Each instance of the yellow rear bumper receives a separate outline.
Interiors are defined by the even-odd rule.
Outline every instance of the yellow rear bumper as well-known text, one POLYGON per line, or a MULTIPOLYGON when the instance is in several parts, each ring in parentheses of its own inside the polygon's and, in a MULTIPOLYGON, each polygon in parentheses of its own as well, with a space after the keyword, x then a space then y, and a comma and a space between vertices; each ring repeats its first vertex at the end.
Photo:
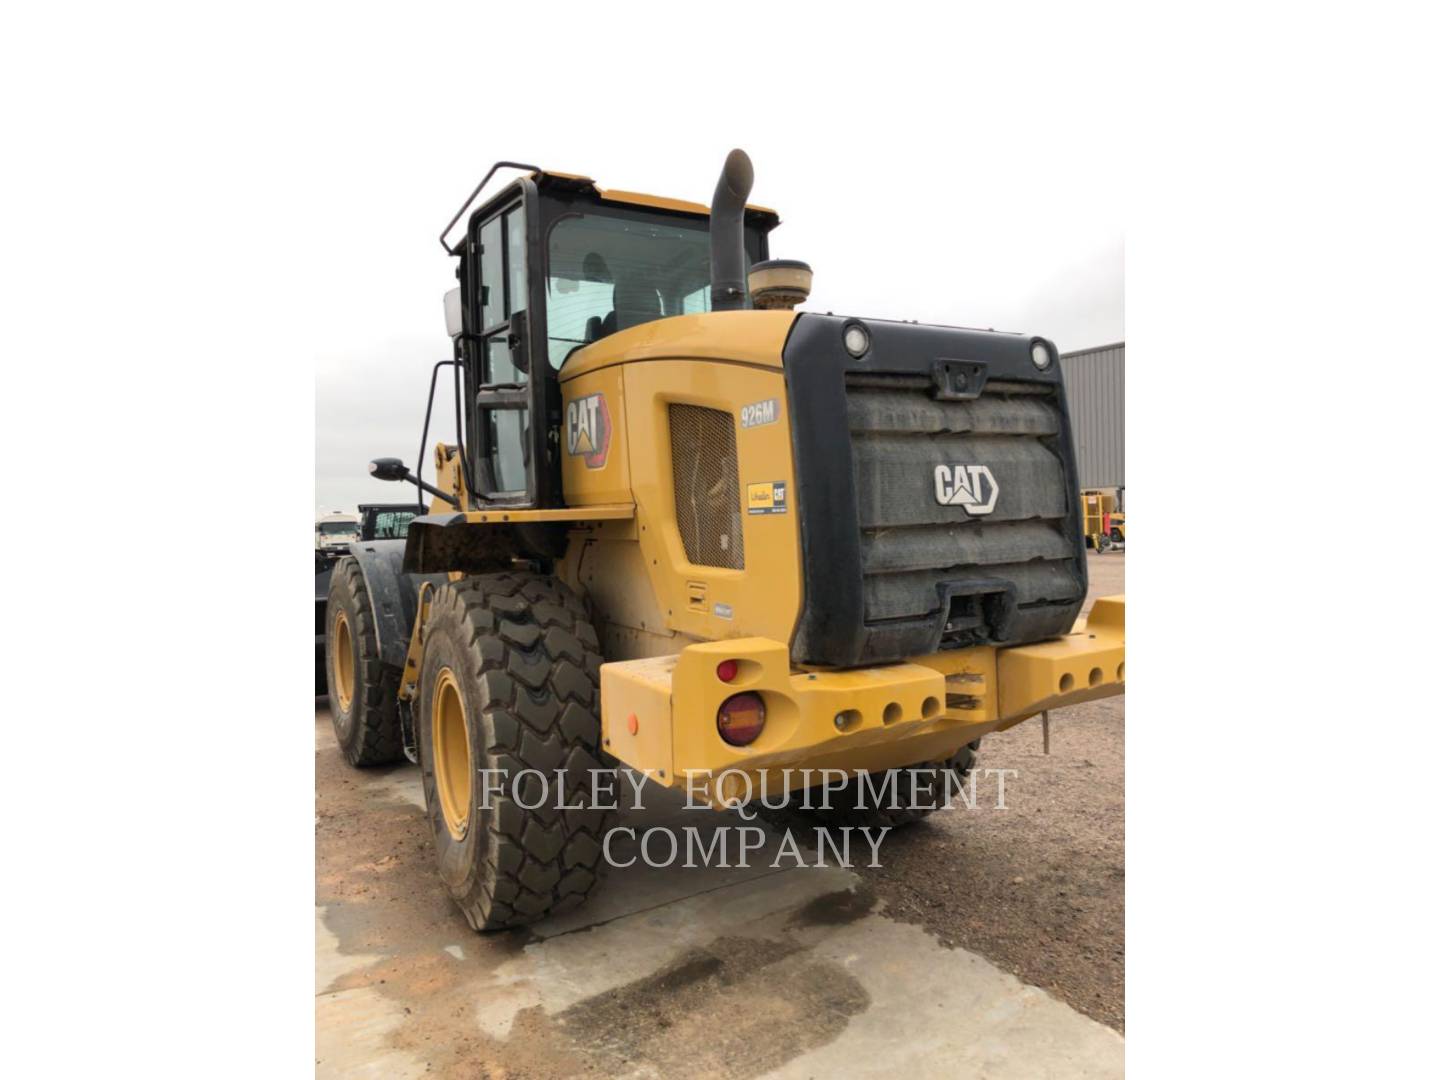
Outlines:
POLYGON ((691 645, 676 655, 601 665, 603 741, 608 752, 662 785, 701 787, 696 778, 744 773, 773 793, 797 783, 799 770, 875 771, 947 758, 964 744, 1044 711, 1124 692, 1124 597, 1097 599, 1090 616, 1064 637, 1037 644, 1005 648, 983 647, 945 652, 900 663, 843 671, 792 671, 785 643, 755 637, 691 645), (726 698, 744 690, 761 694, 768 716, 761 736, 750 746, 734 747, 719 738, 715 715, 726 698), (730 683, 720 681, 715 668, 726 659, 739 660, 740 673, 730 683))

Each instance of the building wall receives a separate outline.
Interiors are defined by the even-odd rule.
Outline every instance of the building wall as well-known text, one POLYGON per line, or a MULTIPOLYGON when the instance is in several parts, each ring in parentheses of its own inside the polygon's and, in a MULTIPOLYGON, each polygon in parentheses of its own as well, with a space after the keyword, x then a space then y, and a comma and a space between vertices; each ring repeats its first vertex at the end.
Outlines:
POLYGON ((1060 359, 1075 440, 1082 487, 1124 487, 1124 376, 1125 344, 1121 342, 1062 355, 1060 359))

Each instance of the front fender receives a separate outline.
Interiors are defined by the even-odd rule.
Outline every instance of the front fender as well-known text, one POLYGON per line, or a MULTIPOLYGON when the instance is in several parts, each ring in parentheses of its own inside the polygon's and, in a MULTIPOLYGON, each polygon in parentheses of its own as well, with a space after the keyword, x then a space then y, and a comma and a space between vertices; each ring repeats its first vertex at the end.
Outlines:
POLYGON ((448 579, 444 574, 423 575, 406 573, 403 568, 406 541, 401 539, 356 542, 348 546, 349 554, 356 558, 366 583, 378 639, 381 661, 388 666, 403 669, 416 613, 420 582, 428 580, 440 585, 448 579))

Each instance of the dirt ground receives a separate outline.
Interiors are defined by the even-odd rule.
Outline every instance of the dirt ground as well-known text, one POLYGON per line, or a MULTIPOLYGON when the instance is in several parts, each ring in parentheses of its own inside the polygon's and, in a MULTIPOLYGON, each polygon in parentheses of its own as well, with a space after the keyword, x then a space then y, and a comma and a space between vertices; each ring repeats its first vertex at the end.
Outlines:
MULTIPOLYGON (((616 870, 601 897, 558 924, 487 935, 473 934, 440 887, 413 766, 357 771, 346 766, 335 747, 324 699, 316 700, 317 1070, 322 1075, 505 1077, 602 1076, 889 1075, 895 1027, 917 1025, 915 987, 935 1020, 918 1062, 907 1067, 911 1075, 948 1075, 970 1045, 984 1048, 969 1071, 990 1076, 1118 1075, 1117 1037, 1022 984, 1039 988, 1114 1030, 1124 1030, 1123 697, 1068 709, 1053 716, 1050 757, 1043 756, 1038 720, 984 741, 978 767, 1018 770, 1006 778, 1006 811, 993 809, 994 781, 978 785, 977 810, 951 810, 886 838, 880 869, 759 871, 696 884, 694 876, 616 870)), ((1123 592, 1124 555, 1091 556, 1091 596, 1123 592)))

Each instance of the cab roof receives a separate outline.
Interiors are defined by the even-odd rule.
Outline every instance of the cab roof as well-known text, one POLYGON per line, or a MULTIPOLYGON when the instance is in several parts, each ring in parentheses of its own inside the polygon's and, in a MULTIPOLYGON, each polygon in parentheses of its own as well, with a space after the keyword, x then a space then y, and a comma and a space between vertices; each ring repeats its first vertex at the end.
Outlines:
MULTIPOLYGON (((455 256, 461 254, 458 246, 453 247, 447 240, 450 231, 473 206, 493 176, 502 168, 526 170, 523 179, 534 183, 537 188, 592 197, 600 202, 631 206, 708 218, 711 210, 706 204, 637 192, 601 188, 588 176, 544 169, 528 164, 503 160, 494 164, 440 233, 439 240, 448 255, 455 256)), ((746 203, 745 223, 767 233, 781 222, 775 209, 746 203)), ((481 202, 471 215, 470 222, 490 212, 494 206, 514 197, 519 180, 507 184, 481 202)))
MULTIPOLYGON (((602 188, 588 176, 548 170, 530 173, 530 177, 542 186, 551 183, 564 188, 593 193, 599 200, 709 216, 709 206, 691 201, 644 193, 602 188)), ((774 219, 772 226, 779 221, 778 212, 770 208, 747 202, 746 207, 747 213, 774 219)))

